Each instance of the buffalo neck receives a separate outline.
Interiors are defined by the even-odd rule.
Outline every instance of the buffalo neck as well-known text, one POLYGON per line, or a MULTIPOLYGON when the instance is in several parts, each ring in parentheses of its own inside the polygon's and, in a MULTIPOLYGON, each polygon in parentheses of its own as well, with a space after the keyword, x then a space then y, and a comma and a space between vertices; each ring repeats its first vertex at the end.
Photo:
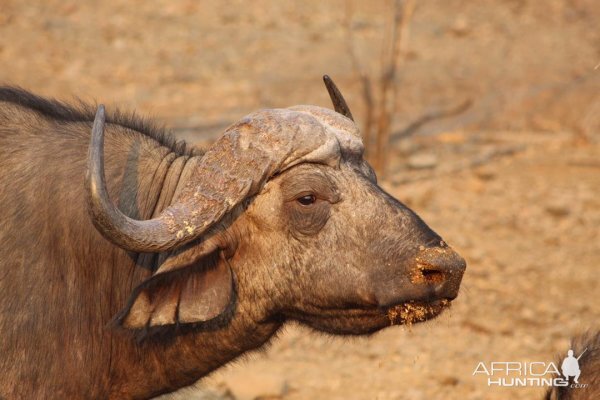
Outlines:
MULTIPOLYGON (((188 385, 247 350, 258 347, 266 341, 278 327, 274 324, 259 324, 248 310, 252 309, 251 297, 240 284, 239 307, 228 325, 221 329, 187 333, 140 341, 130 332, 114 328, 109 321, 124 307, 134 288, 153 274, 157 255, 140 255, 127 252, 108 241, 95 229, 88 212, 84 184, 91 125, 89 121, 57 121, 17 105, 8 104, 0 108, 4 134, 0 140, 0 156, 1 206, 0 210, 2 254, 0 261, 0 326, 3 336, 0 342, 0 397, 37 399, 88 398, 147 398, 188 385)), ((147 219, 171 203, 186 180, 186 172, 197 158, 179 153, 149 136, 110 122, 105 135, 105 173, 109 197, 126 215, 138 219, 147 219)))
MULTIPOLYGON (((111 366, 107 383, 110 390, 109 398, 147 398, 170 392, 189 385, 245 352, 258 348, 265 344, 282 325, 277 321, 266 321, 263 310, 267 307, 260 303, 269 297, 265 294, 256 294, 256 287, 247 284, 245 277, 238 277, 236 302, 231 318, 225 326, 215 328, 211 326, 179 331, 167 328, 164 333, 137 340, 136 333, 117 328, 112 328, 111 366)), ((188 181, 197 164, 201 160, 200 156, 192 157, 168 153, 149 170, 153 170, 153 178, 148 190, 157 193, 139 193, 139 198, 147 199, 146 204, 156 204, 150 209, 145 209, 141 217, 148 218, 156 216, 177 199, 178 194, 188 181)), ((124 305, 123 300, 132 292, 133 288, 148 278, 161 262, 163 254, 139 253, 131 267, 130 280, 120 296, 120 308, 124 305)), ((230 262, 244 262, 238 258, 230 262)))

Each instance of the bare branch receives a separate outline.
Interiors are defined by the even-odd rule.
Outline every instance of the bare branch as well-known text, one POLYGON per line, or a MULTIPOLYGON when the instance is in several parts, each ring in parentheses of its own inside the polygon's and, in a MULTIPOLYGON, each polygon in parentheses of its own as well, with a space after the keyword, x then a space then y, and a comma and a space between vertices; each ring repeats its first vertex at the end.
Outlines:
POLYGON ((346 42, 352 65, 355 72, 359 77, 361 85, 362 97, 365 108, 365 117, 362 132, 367 155, 369 154, 372 138, 371 134, 372 130, 374 110, 374 103, 372 91, 372 85, 369 76, 363 66, 362 66, 356 53, 355 44, 355 40, 352 28, 352 24, 353 8, 351 0, 347 0, 343 24, 346 31, 346 42))
POLYGON ((374 95, 372 82, 367 72, 360 62, 356 52, 354 33, 352 29, 353 6, 352 1, 347 0, 344 21, 346 31, 348 51, 355 73, 359 76, 362 88, 362 96, 366 111, 363 136, 368 158, 381 178, 385 178, 389 155, 390 144, 413 134, 424 125, 432 121, 453 116, 462 113, 471 106, 471 100, 467 100, 455 107, 437 110, 424 114, 401 131, 392 135, 393 116, 396 110, 398 87, 396 80, 398 70, 404 60, 409 42, 410 24, 416 5, 416 0, 391 0, 392 17, 385 30, 383 41, 381 57, 381 74, 377 82, 377 96, 374 95), (371 137, 375 129, 375 138, 371 137))
POLYGON ((472 106, 472 99, 468 99, 454 107, 434 110, 421 116, 399 132, 392 135, 392 144, 402 139, 410 136, 417 132, 421 127, 428 123, 438 119, 448 118, 463 113, 472 106))
POLYGON ((415 0, 395 0, 393 5, 394 13, 391 29, 391 42, 388 48, 383 50, 388 54, 384 54, 380 87, 379 106, 379 114, 377 128, 377 134, 375 164, 375 168, 382 177, 385 177, 385 170, 387 163, 389 145, 389 141, 393 115, 395 110, 397 94, 396 75, 398 65, 400 64, 405 53, 408 42, 409 26, 415 6, 415 0))
POLYGON ((482 154, 477 155, 456 165, 448 167, 442 170, 438 170, 431 173, 414 176, 415 175, 404 176, 393 180, 393 184, 403 184, 432 179, 442 176, 451 175, 465 170, 469 170, 480 167, 503 157, 508 157, 523 151, 526 149, 526 145, 522 144, 516 144, 495 148, 482 154))

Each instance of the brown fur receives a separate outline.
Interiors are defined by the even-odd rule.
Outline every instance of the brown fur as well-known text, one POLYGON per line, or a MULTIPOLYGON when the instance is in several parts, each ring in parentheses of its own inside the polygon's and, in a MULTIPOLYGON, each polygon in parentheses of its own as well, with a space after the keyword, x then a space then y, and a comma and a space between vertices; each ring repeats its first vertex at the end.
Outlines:
MULTIPOLYGON (((0 398, 15 399, 113 398, 118 399, 144 399, 184 387, 242 354, 265 344, 287 319, 295 319, 319 330, 339 334, 367 334, 389 326, 388 309, 417 300, 422 303, 455 298, 465 265, 418 216, 379 188, 368 165, 354 154, 336 166, 303 163, 270 178, 257 195, 247 199, 198 240, 168 254, 135 254, 126 252, 103 238, 92 225, 85 205, 84 180, 91 119, 72 112, 77 117, 61 118, 59 113, 24 102, 12 101, 6 97, 0 103, 0 304, 0 398), (208 321, 189 323, 162 314, 162 310, 172 311, 184 297, 193 303, 195 289, 199 299, 204 295, 207 271, 232 271, 231 291, 224 308, 208 321), (141 307, 135 312, 155 314, 143 329, 127 329, 126 318, 142 292, 152 307, 141 307), (445 259, 432 267, 439 278, 429 281, 417 259, 438 260, 432 253, 444 253, 445 259), (315 203, 304 206, 297 200, 308 193, 315 195, 315 203), (411 281, 416 273, 423 273, 423 279, 411 281)), ((180 186, 190 178, 187 166, 199 162, 197 157, 113 118, 107 126, 105 142, 106 175, 110 197, 127 216, 146 220, 168 206, 180 186)), ((226 280, 212 279, 223 291, 226 280)))
MULTIPOLYGON (((579 366, 581 373, 578 380, 580 384, 585 385, 585 387, 554 387, 548 390, 545 397, 546 400, 593 400, 600 399, 600 332, 589 332, 573 339, 570 347, 576 356, 582 354, 579 360, 579 366)), ((557 365, 560 366, 566 353, 566 350, 557 360, 557 365)), ((572 377, 569 384, 573 384, 572 377)))

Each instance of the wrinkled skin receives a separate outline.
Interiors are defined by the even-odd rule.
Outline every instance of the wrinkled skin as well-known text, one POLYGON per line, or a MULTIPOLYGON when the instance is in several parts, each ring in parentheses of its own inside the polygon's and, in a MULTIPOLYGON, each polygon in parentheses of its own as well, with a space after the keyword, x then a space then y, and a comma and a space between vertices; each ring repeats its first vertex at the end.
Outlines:
MULTIPOLYGON (((278 299, 269 292, 271 314, 296 318, 324 331, 343 334, 370 333, 391 323, 418 322, 436 315, 457 293, 465 265, 463 260, 455 253, 410 210, 384 192, 377 184, 372 170, 362 157, 364 149, 355 124, 335 112, 312 106, 298 106, 288 109, 261 110, 232 125, 199 162, 185 188, 169 208, 147 224, 158 227, 171 220, 176 211, 180 222, 167 224, 178 234, 170 238, 168 228, 162 230, 168 244, 177 238, 191 241, 168 256, 152 279, 137 289, 119 318, 121 325, 133 329, 144 329, 179 324, 201 324, 216 318, 231 306, 236 275, 258 272, 257 268, 268 267, 258 274, 286 287, 268 288, 284 294, 278 299), (219 250, 234 262, 215 266, 173 285, 170 278, 193 265, 201 265, 204 257, 219 250), (214 214, 233 206, 233 210, 217 225, 205 224, 206 208, 214 214), (209 186, 205 180, 207 170, 221 172, 209 186), (200 240, 186 239, 185 235, 203 236, 200 240), (209 188, 219 186, 218 193, 209 188)), ((145 229, 141 222, 129 221, 130 226, 139 224, 132 237, 120 234, 113 238, 121 217, 110 214, 110 199, 99 195, 89 203, 95 210, 91 217, 101 219, 98 229, 118 246, 144 247, 148 239, 137 234, 145 229)), ((94 132, 103 132, 98 112, 94 132)), ((93 187, 102 187, 102 178, 97 174, 93 187)), ((90 168, 98 172, 103 166, 93 161, 90 168)), ((262 278, 249 286, 265 286, 262 278)), ((93 154, 101 154, 98 145, 92 145, 93 154)))
POLYGON ((423 248, 440 248, 441 238, 422 222, 417 215, 387 194, 375 183, 369 169, 364 164, 358 165, 343 163, 339 169, 326 166, 305 164, 292 169, 272 180, 233 226, 239 236, 240 252, 247 255, 236 273, 243 274, 246 262, 265 270, 258 272, 262 276, 272 276, 275 311, 302 321, 315 328, 337 334, 363 334, 373 332, 390 324, 386 308, 410 301, 432 301, 455 297, 463 267, 462 260, 456 256, 456 263, 446 268, 458 276, 441 290, 432 289, 433 284, 426 281, 414 283, 410 279, 419 272, 414 261, 423 248), (316 199, 312 204, 304 205, 298 200, 311 193, 316 199), (260 256, 269 255, 269 262, 261 262, 260 256))
MULTIPOLYGON (((11 399, 94 398, 145 399, 186 386, 244 353, 263 346, 289 318, 323 331, 338 334, 368 334, 395 323, 417 322, 436 316, 458 292, 465 264, 423 221, 377 186, 373 173, 359 152, 340 152, 332 162, 322 162, 317 158, 291 164, 268 179, 199 238, 176 250, 155 254, 126 252, 99 234, 90 218, 83 181, 92 115, 51 111, 46 103, 38 107, 17 105, 8 97, 0 106, 0 207, 0 315, 0 397, 11 399)), ((182 187, 192 179, 203 156, 185 153, 119 120, 108 124, 104 149, 109 196, 126 215, 140 219, 152 218, 177 200, 182 187)), ((319 108, 318 112, 349 126, 351 122, 319 108)))

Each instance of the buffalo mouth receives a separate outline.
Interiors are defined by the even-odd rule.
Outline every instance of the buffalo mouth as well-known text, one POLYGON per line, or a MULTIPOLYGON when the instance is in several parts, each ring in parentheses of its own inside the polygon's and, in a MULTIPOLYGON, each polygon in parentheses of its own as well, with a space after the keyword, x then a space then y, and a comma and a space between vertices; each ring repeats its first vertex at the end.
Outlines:
POLYGON ((451 303, 451 299, 423 300, 410 300, 387 307, 374 307, 339 309, 332 309, 316 308, 309 311, 305 310, 301 313, 296 312, 288 313, 287 316, 312 327, 318 330, 334 334, 349 335, 361 335, 370 334, 393 325, 403 325, 407 326, 433 319, 442 313, 451 303))
POLYGON ((407 302, 388 308, 387 311, 387 316, 391 325, 405 325, 409 326, 413 324, 425 321, 436 317, 442 313, 445 309, 450 307, 451 301, 448 299, 441 299, 430 302, 414 301, 407 302))

